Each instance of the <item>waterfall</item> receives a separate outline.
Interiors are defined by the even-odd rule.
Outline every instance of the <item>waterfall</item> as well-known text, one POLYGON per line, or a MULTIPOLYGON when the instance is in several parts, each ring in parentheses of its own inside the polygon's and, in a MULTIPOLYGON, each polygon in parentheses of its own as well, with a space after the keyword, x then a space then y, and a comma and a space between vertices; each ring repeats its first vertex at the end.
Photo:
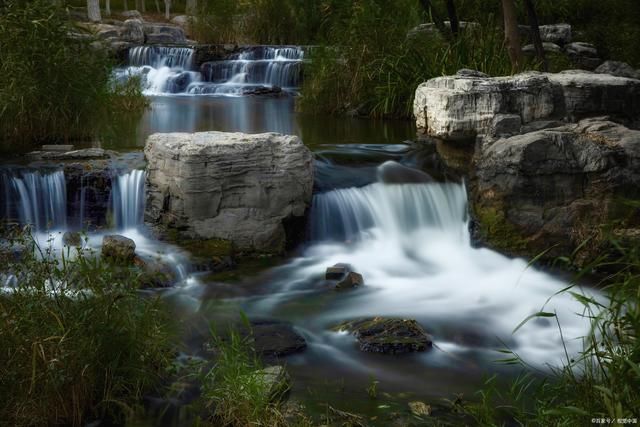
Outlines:
POLYGON ((415 230, 429 228, 452 233, 462 233, 461 238, 468 239, 467 225, 467 206, 466 191, 463 185, 455 184, 414 184, 392 185, 377 183, 361 188, 352 188, 336 190, 314 196, 311 211, 311 238, 315 241, 329 240, 348 241, 361 239, 368 229, 375 228, 386 235, 395 236, 407 235, 415 230))
POLYGON ((143 170, 134 170, 116 177, 113 184, 112 203, 112 211, 116 227, 120 229, 125 229, 134 228, 143 223, 145 195, 145 188, 146 172, 143 170))
POLYGON ((246 48, 241 52, 230 55, 229 59, 208 62, 204 63, 199 71, 194 71, 194 49, 178 47, 140 46, 130 49, 128 58, 129 66, 115 71, 115 81, 122 81, 133 76, 140 77, 144 93, 148 95, 175 94, 241 95, 251 93, 256 93, 276 87, 292 92, 299 87, 304 53, 300 47, 286 46, 282 47, 260 46, 246 48))
POLYGON ((67 219, 67 195, 64 171, 57 171, 49 172, 18 169, 11 171, 5 171, 0 176, 3 182, 4 196, 4 211, 5 219, 16 220, 21 224, 30 224, 37 230, 42 230, 53 228, 65 227, 67 219))

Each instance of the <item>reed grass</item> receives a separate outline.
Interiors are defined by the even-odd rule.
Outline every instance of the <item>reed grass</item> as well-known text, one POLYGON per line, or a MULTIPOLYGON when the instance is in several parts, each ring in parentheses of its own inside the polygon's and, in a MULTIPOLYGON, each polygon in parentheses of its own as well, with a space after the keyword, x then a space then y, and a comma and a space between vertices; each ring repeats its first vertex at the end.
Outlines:
POLYGON ((156 386, 171 358, 171 335, 164 309, 158 299, 138 295, 135 275, 104 263, 86 251, 67 249, 61 258, 54 255, 50 246, 41 247, 28 237, 18 236, 14 243, 23 248, 18 255, 12 250, 4 250, 0 255, 3 274, 11 273, 17 277, 17 286, 0 294, 0 415, 3 425, 19 426, 60 425, 80 426, 94 420, 122 423, 136 411, 142 395, 156 386))

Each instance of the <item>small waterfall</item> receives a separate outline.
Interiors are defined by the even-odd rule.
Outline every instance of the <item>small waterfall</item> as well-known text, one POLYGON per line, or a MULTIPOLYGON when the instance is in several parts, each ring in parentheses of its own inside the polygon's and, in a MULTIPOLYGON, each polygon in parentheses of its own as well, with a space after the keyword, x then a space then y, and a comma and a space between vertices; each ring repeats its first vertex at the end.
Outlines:
POLYGON ((229 59, 209 62, 202 64, 200 71, 194 71, 194 49, 178 47, 140 46, 129 50, 129 67, 115 71, 115 80, 122 81, 134 76, 140 77, 146 95, 171 94, 193 94, 238 95, 257 93, 277 87, 289 91, 294 91, 300 86, 302 65, 304 58, 304 51, 299 47, 282 47, 260 46, 248 48, 241 52, 231 55, 229 59))
POLYGON ((370 229, 375 228, 385 235, 394 236, 410 235, 413 230, 428 228, 459 233, 462 225, 467 225, 467 200, 465 186, 458 184, 414 184, 390 185, 376 183, 360 188, 352 188, 336 190, 314 196, 311 211, 311 239, 315 241, 331 240, 344 241, 358 240, 370 229))
POLYGON ((4 193, 3 198, 5 219, 16 220, 21 224, 30 224, 37 230, 45 230, 51 228, 65 227, 67 219, 67 195, 64 171, 55 171, 51 172, 24 170, 16 170, 3 172, 0 176, 3 182, 4 193))
POLYGON ((112 211, 114 218, 116 227, 120 229, 134 228, 143 223, 145 195, 145 188, 146 172, 143 170, 134 170, 114 178, 112 198, 112 211))
POLYGON ((137 67, 148 66, 156 68, 166 67, 187 70, 191 69, 193 65, 193 60, 194 50, 190 48, 180 47, 141 46, 130 49, 128 57, 129 65, 137 67))

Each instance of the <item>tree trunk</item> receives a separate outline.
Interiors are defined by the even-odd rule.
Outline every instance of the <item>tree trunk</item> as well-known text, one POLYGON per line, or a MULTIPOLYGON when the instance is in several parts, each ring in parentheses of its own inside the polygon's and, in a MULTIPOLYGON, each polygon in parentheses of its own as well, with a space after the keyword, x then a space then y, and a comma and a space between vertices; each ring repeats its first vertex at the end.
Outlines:
POLYGON ((141 0, 141 8, 140 12, 142 13, 146 13, 146 7, 145 0, 141 0))
POLYGON ((160 5, 159 0, 155 0, 155 4, 156 10, 157 13, 161 13, 161 9, 160 5))
POLYGON ((128 6, 128 2, 129 1, 125 0, 123 2, 124 11, 125 11, 129 10, 128 6))
POLYGON ((89 20, 93 22, 100 22, 101 20, 101 14, 100 9, 99 0, 87 0, 87 12, 89 20))
POLYGON ((459 23, 455 6, 454 0, 446 0, 447 7, 447 11, 449 16, 451 31, 454 37, 458 35, 459 31, 459 23))
POLYGON ((165 8, 165 16, 166 20, 170 20, 170 16, 171 16, 170 12, 171 4, 171 0, 164 0, 165 8))
POLYGON ((110 0, 105 0, 105 15, 107 16, 111 16, 110 0))
POLYGON ((196 15, 197 11, 197 0, 187 0, 186 3, 186 14, 189 15, 196 15))
POLYGON ((442 35, 446 34, 446 29, 444 25, 443 21, 438 14, 438 12, 433 8, 430 0, 419 0, 426 14, 430 16, 434 22, 434 23, 442 35))
POLYGON ((505 41, 512 66, 512 71, 518 71, 522 64, 522 52, 520 44, 519 34, 516 11, 514 0, 502 0, 502 5, 504 18, 505 34, 505 41))
POLYGON ((524 3, 527 10, 528 17, 532 39, 536 51, 536 55, 538 59, 542 65, 544 72, 548 71, 548 64, 545 53, 544 48, 540 34, 538 19, 533 0, 524 0, 524 3))

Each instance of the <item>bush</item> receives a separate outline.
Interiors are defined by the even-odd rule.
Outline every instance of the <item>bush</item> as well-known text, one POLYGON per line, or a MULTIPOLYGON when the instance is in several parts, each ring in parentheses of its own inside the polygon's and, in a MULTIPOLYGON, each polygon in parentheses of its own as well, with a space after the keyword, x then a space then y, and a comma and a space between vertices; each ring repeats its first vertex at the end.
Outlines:
MULTIPOLYGON (((111 92, 111 73, 112 65, 105 50, 91 48, 91 41, 77 35, 64 10, 47 0, 8 0, 0 4, 0 50, 2 57, 0 64, 0 148, 20 149, 27 150, 31 145, 41 143, 55 143, 92 138, 104 123, 102 119, 111 114, 116 107, 123 107, 118 102, 120 96, 111 92)), ((129 91, 128 96, 142 98, 142 94, 129 91)))
POLYGON ((158 299, 141 297, 136 293, 136 278, 81 251, 74 256, 69 249, 60 260, 54 256, 50 248, 41 249, 31 240, 17 242, 25 247, 18 260, 11 251, 5 251, 1 258, 4 271, 16 275, 18 284, 12 291, 0 293, 0 419, 8 425, 22 426, 43 425, 81 425, 95 418, 105 418, 120 422, 132 412, 142 394, 156 385, 170 359, 170 336, 164 312, 158 299))

